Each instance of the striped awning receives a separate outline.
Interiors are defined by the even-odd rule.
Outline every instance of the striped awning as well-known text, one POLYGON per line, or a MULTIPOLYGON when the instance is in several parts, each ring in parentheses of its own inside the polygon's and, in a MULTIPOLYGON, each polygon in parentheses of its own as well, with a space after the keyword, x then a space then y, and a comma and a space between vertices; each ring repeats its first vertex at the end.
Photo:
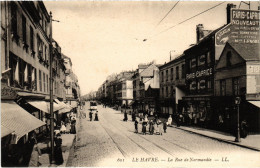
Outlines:
POLYGON ((59 109, 59 113, 66 113, 71 111, 72 107, 69 105, 65 104, 65 103, 58 100, 59 99, 54 99, 56 103, 57 103, 61 106, 63 107, 60 111, 59 109))
POLYGON ((14 132, 14 130, 12 130, 6 127, 1 124, 1 138, 6 136, 14 132))
MULTIPOLYGON (((42 111, 46 113, 50 113, 50 102, 42 101, 27 101, 29 104, 42 111)), ((63 106, 56 104, 58 103, 53 102, 53 111, 57 111, 64 108, 65 107, 61 107, 63 106)))
POLYGON ((17 104, 15 102, 9 101, 11 102, 1 102, 1 132, 2 130, 10 132, 10 130, 12 131, 20 138, 26 134, 46 124, 42 121, 38 119, 26 111, 17 104), (5 130, 6 127, 9 130, 5 130))

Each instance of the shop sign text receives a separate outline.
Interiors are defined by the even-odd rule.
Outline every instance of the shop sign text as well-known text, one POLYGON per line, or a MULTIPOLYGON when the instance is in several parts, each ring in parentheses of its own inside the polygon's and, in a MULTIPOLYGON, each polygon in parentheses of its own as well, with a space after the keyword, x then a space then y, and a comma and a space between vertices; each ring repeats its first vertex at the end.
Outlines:
POLYGON ((212 75, 212 68, 207 68, 209 69, 201 70, 197 71, 193 73, 187 74, 186 77, 187 80, 201 77, 205 76, 209 76, 212 75))

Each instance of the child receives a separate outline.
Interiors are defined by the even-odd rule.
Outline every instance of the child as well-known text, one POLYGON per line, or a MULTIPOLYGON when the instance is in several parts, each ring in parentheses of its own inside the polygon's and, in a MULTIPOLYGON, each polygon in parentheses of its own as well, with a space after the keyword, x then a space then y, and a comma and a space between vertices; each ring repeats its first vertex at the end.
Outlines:
POLYGON ((152 136, 154 132, 154 124, 153 120, 150 120, 149 131, 152 136))

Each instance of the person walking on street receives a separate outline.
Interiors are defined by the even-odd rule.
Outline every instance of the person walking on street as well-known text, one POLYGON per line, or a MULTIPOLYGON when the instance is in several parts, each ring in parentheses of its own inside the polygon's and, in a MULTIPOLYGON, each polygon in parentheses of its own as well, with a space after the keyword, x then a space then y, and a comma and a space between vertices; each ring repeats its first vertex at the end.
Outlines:
POLYGON ((143 135, 146 135, 146 129, 147 123, 148 122, 144 121, 142 123, 142 129, 143 135))
POLYGON ((154 132, 154 124, 153 120, 150 120, 149 127, 149 131, 152 136, 154 132))
POLYGON ((136 117, 134 122, 135 128, 135 133, 138 133, 138 122, 136 117))
POLYGON ((169 114, 168 123, 167 125, 171 126, 172 124, 172 116, 170 115, 169 114))
POLYGON ((92 121, 92 111, 90 111, 89 114, 90 121, 92 121))
POLYGON ((167 122, 165 121, 164 120, 163 127, 164 133, 166 133, 167 126, 167 122))
POLYGON ((76 134, 76 118, 74 117, 72 117, 71 124, 71 132, 72 134, 76 134))
POLYGON ((55 152, 54 150, 55 154, 55 161, 57 165, 59 165, 63 164, 64 160, 63 161, 62 148, 61 150, 62 145, 62 141, 61 134, 57 134, 57 135, 54 140, 55 144, 55 152))
POLYGON ((99 121, 98 116, 98 111, 96 111, 94 121, 99 121))
POLYGON ((128 119, 127 113, 125 111, 124 113, 124 117, 123 121, 127 121, 128 119))

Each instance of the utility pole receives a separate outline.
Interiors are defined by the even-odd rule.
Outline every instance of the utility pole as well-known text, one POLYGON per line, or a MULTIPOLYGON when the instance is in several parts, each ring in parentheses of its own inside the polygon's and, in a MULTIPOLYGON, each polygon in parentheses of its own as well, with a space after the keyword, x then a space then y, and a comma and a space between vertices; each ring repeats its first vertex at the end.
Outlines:
POLYGON ((53 164, 55 163, 54 154, 54 120, 53 103, 53 73, 52 68, 53 56, 52 39, 52 12, 50 12, 50 46, 49 44, 50 54, 49 58, 50 62, 50 73, 49 71, 50 79, 50 85, 49 83, 50 89, 50 120, 50 129, 51 145, 51 164, 53 164))
POLYGON ((237 131, 236 135, 235 142, 241 142, 240 137, 240 126, 239 111, 239 107, 241 100, 241 98, 240 97, 236 97, 235 99, 235 103, 237 106, 237 131))

